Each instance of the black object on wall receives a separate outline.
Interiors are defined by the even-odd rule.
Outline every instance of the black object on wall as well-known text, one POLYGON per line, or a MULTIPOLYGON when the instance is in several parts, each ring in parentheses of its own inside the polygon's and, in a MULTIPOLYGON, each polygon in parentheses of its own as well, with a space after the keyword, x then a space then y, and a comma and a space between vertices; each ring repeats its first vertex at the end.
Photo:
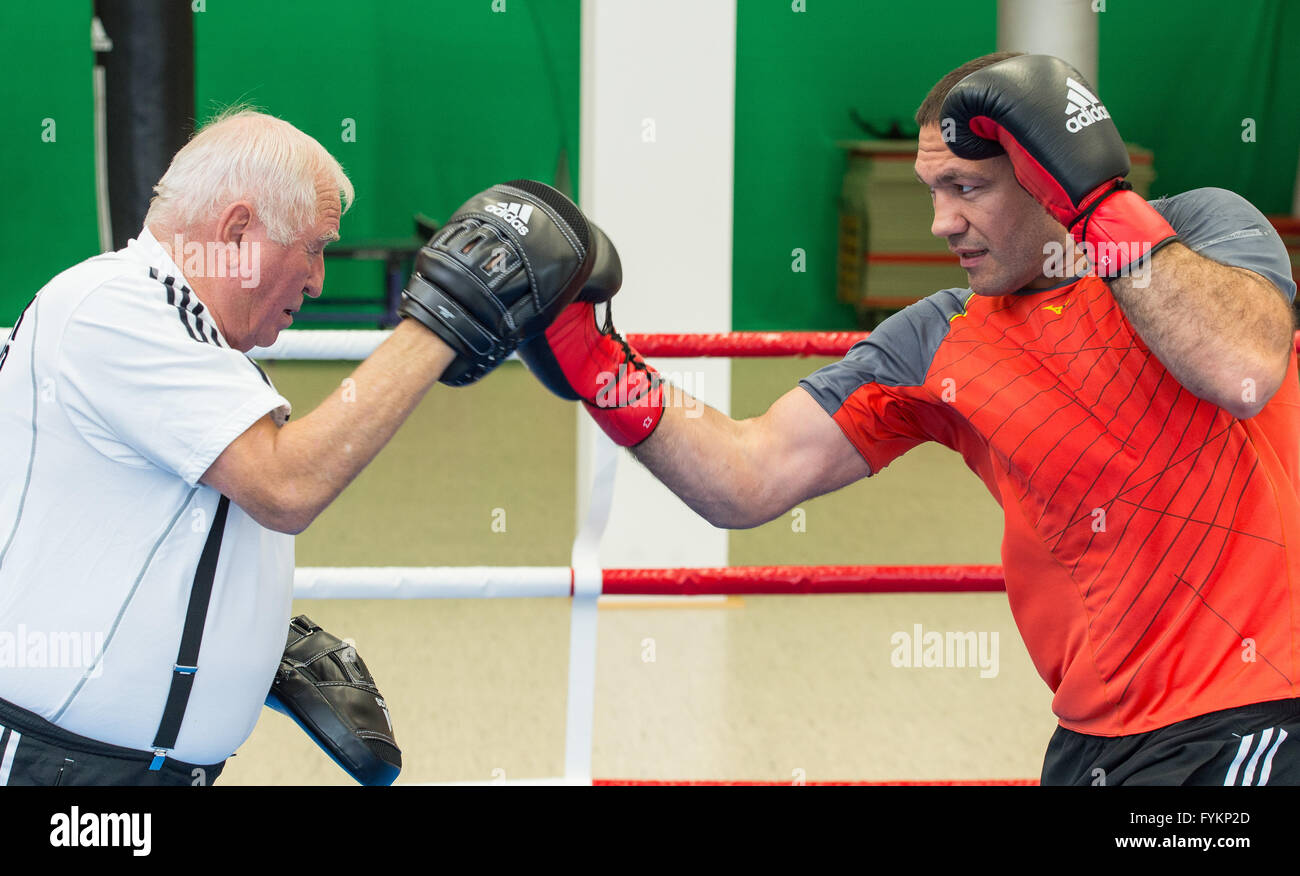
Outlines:
POLYGON ((94 0, 94 11, 112 45, 111 51, 97 53, 96 61, 105 68, 106 79, 108 191, 114 248, 120 248, 140 231, 155 185, 175 154, 194 132, 194 36, 191 4, 174 0, 94 0))

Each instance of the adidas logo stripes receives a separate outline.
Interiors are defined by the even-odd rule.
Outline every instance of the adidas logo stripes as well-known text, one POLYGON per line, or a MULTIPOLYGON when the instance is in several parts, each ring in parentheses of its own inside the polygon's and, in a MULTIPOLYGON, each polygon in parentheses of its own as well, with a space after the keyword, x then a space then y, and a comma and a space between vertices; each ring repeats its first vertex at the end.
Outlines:
POLYGON ((1278 748, 1288 735, 1285 729, 1270 727, 1261 732, 1257 741, 1255 733, 1242 736, 1239 748, 1225 777, 1224 786, 1235 786, 1266 785, 1270 776, 1273 759, 1278 748))
POLYGON ((1065 126, 1070 133, 1076 133, 1095 122, 1110 118, 1110 114, 1095 95, 1086 86, 1070 77, 1066 77, 1067 105, 1064 112, 1070 117, 1065 126))
POLYGON ((483 208, 488 212, 503 218, 522 236, 527 235, 528 231, 527 224, 534 209, 533 205, 523 205, 513 202, 498 202, 483 208))
POLYGON ((178 302, 176 293, 177 283, 176 278, 169 276, 160 276, 158 269, 150 266, 149 275, 152 279, 159 280, 166 287, 168 304, 177 308, 181 322, 192 339, 204 343, 211 343, 219 347, 223 345, 214 327, 207 326, 203 319, 204 307, 197 299, 191 300, 191 289, 182 283, 180 287, 181 294, 178 302))

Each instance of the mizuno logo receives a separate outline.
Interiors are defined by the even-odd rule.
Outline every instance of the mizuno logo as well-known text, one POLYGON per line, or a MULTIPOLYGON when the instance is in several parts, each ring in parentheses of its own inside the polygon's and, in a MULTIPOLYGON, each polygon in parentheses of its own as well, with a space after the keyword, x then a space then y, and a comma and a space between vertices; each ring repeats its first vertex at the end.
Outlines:
POLYGON ((1064 112, 1069 116, 1066 124, 1067 130, 1072 133, 1076 133, 1095 122, 1110 118, 1109 113, 1099 100, 1086 86, 1070 77, 1066 78, 1067 95, 1067 105, 1064 112))
POLYGON ((438 312, 441 317, 446 320, 452 320, 456 317, 452 312, 443 305, 439 304, 437 307, 438 312))
POLYGON ((512 202, 499 202, 486 207, 485 211, 505 219, 522 237, 528 233, 528 222, 534 209, 532 205, 522 205, 512 202))

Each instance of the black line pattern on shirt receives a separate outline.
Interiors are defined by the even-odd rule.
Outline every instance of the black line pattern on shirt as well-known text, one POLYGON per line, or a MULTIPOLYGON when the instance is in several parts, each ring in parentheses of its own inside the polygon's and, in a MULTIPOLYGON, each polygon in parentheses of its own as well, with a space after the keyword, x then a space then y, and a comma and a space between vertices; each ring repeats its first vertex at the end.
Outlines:
POLYGON ((1221 530, 1226 534, 1232 534, 1260 541, 1271 547, 1284 548, 1284 544, 1261 534, 1246 531, 1212 520, 1199 519, 1190 515, 1182 515, 1169 511, 1165 511, 1120 497, 1116 497, 1113 501, 1132 505, 1135 510, 1146 511, 1155 514, 1162 514, 1166 517, 1189 521, 1194 524, 1221 530))
POLYGON ((18 338, 18 333, 24 318, 36 299, 34 295, 33 297, 24 308, 15 322, 2 348, 0 348, 0 368, 2 368, 8 356, 14 340, 18 338))
MULTIPOLYGON (((1161 640, 1157 641, 1140 663, 1134 669, 1117 702, 1122 702, 1132 684, 1152 654, 1158 653, 1163 640, 1173 630, 1178 628, 1178 621, 1190 606, 1198 603, 1213 615, 1221 623, 1229 629, 1238 640, 1245 638, 1240 630, 1210 604, 1201 592, 1206 580, 1195 586, 1182 577, 1182 573, 1175 575, 1175 589, 1179 582, 1192 590, 1192 598, 1187 601, 1174 619, 1166 628, 1161 640)), ((1246 492, 1247 487, 1258 464, 1257 460, 1244 480, 1240 492, 1234 505, 1232 517, 1235 517, 1246 492)), ((1292 684, 1291 679, 1256 646, 1255 655, 1260 658, 1284 680, 1288 685, 1292 684)), ((1219 549, 1211 566, 1211 572, 1217 568, 1227 541, 1226 537, 1221 541, 1219 549)), ((1125 660, 1120 662, 1111 677, 1118 673, 1131 654, 1131 649, 1130 654, 1125 656, 1125 660)), ((1183 572, 1187 571, 1185 565, 1183 572)))
MULTIPOLYGON (((1171 466, 1171 459, 1173 455, 1182 444, 1188 429, 1190 429, 1200 405, 1201 400, 1197 399, 1184 424, 1177 440, 1171 443, 1169 450, 1170 457, 1158 464, 1160 473, 1166 472, 1171 466)), ((1079 564, 1083 558, 1092 547, 1098 533, 1094 530, 1083 548, 1076 557, 1070 568, 1071 576, 1077 574, 1079 564)), ((1137 468, 1133 467, 1126 473, 1124 479, 1116 490, 1114 495, 1124 495, 1129 486, 1129 482, 1137 475, 1137 468)), ((1170 404, 1160 428, 1160 434, 1166 434, 1170 419, 1178 408, 1180 404, 1176 401, 1170 404)), ((1085 502, 1085 497, 1091 495, 1101 477, 1101 471, 1085 491, 1081 492, 1079 500, 1076 505, 1076 512, 1085 502)), ((1140 416, 1134 420, 1134 432, 1150 409, 1149 403, 1140 416)), ((1145 495, 1149 495, 1158 486, 1158 482, 1148 477, 1142 481, 1153 480, 1145 495)), ((1066 532, 1062 530, 1053 546, 1053 552, 1057 549, 1065 536, 1066 532)), ((1102 470, 1109 467, 1110 462, 1120 455, 1117 449, 1107 461, 1102 470)), ((1114 501, 1113 498, 1097 506, 1104 510, 1114 501)), ((1116 541, 1123 541, 1124 531, 1116 541)), ((1181 387, 1176 398, 1181 398, 1182 392, 1181 387)), ((1126 530, 1131 520, 1124 525, 1126 530)), ((1092 584, 1090 583, 1088 592, 1090 593, 1092 584)), ((1165 375, 1161 375, 1162 383, 1165 375)), ((1149 448, 1146 453, 1151 453, 1149 448)))
MULTIPOLYGON (((1033 395, 1015 407, 1002 422, 988 434, 990 442, 998 432, 1012 421, 1014 415, 1037 400, 1041 396, 1048 393, 1063 395, 1066 400, 1031 429, 1027 431, 1015 448, 1008 455, 1009 461, 1014 461, 1016 454, 1030 437, 1046 426, 1057 413, 1071 407, 1081 407, 1085 414, 1085 421, 1091 409, 1081 403, 1079 399, 1061 391, 1058 380, 1056 385, 1045 386, 1033 395)), ((1044 367, 1049 356, 1040 356, 1038 367, 1020 376, 1026 379, 1044 367)), ((1059 355, 1077 355, 1077 351, 1058 351, 1059 355)), ((1095 327, 1084 340, 1085 342, 1097 332, 1095 327)), ((1064 439, 1068 431, 1062 431, 1059 441, 1064 439)), ((1076 321, 1076 327, 1080 325, 1080 321, 1076 321)), ((1024 495, 1029 494, 1027 488, 1024 495)))
MULTIPOLYGON (((1158 480, 1172 470, 1182 467, 1188 459, 1198 454, 1203 446, 1193 448, 1178 458, 1169 462, 1154 472, 1128 486, 1121 485, 1121 490, 1114 496, 1104 502, 1102 507, 1108 507, 1117 502, 1122 501, 1153 513, 1179 517, 1167 511, 1160 511, 1144 504, 1139 500, 1127 498, 1128 494, 1137 490, 1144 485, 1158 480)), ((1285 547, 1283 544, 1261 535, 1228 528, 1233 532, 1255 538, 1277 547, 1285 547)), ((1210 443, 1232 433, 1230 424, 1210 436, 1205 443, 1210 443)), ((1057 534, 1062 535, 1070 528, 1087 519, 1087 514, 1072 519, 1057 534)))
MULTIPOLYGON (((1097 400, 1091 404, 1084 402, 1080 397, 1087 387, 1088 379, 1094 371, 1090 370, 1083 378, 1075 395, 1060 390, 1060 380, 1051 389, 1065 397, 1065 403, 1056 408, 1048 418, 1028 432, 1008 455, 1010 460, 1014 460, 1026 441, 1048 422, 1058 412, 1072 406, 1080 407, 1085 412, 1085 418, 1095 418, 1092 410, 1104 395, 1106 390, 1119 372, 1116 368, 1112 375, 1097 393, 1097 400)), ((1048 451, 1041 456, 1026 478, 1026 490, 1019 496, 1022 500, 1029 495, 1028 486, 1051 454, 1069 434, 1071 430, 1063 430, 1060 436, 1048 451)), ((1076 351, 1060 351, 1061 354, 1077 355, 1092 348, 1082 346, 1076 351)), ((1115 349, 1108 344, 1121 327, 1117 326, 1114 333, 1104 341, 1106 345, 1104 349, 1115 349)), ((1097 331, 1099 327, 1095 327, 1084 340, 1085 345, 1097 331)))
POLYGON ((1004 347, 996 341, 1009 341, 1008 331, 1026 325, 1032 317, 1032 311, 1020 322, 1003 326, 996 339, 982 337, 979 332, 987 327, 992 317, 1011 310, 1019 303, 1013 296, 1008 296, 1009 300, 1002 306, 990 309, 979 323, 971 326, 971 331, 974 336, 969 339, 960 338, 961 332, 949 333, 943 343, 950 346, 969 345, 970 349, 950 362, 946 367, 952 368, 960 364, 963 360, 983 347, 993 346, 998 349, 1013 349, 1019 353, 1021 347, 1013 342, 1011 347, 1004 347))
MULTIPOLYGON (((1151 357, 1146 357, 1136 379, 1131 382, 1128 391, 1115 407, 1114 412, 1102 425, 1096 436, 1080 450, 1078 454, 1070 464, 1064 467, 1060 478, 1043 504, 1038 518, 1035 522, 1035 527, 1041 526, 1047 510, 1052 504, 1061 487, 1079 463, 1103 436, 1111 434, 1111 426, 1136 390, 1146 369, 1151 361, 1151 357)), ((1026 480, 1024 492, 1019 496, 1022 502, 1028 497, 1033 480, 1037 477, 1042 466, 1056 449, 1055 444, 1034 469, 1026 480)), ((1096 403, 1099 403, 1112 382, 1121 372, 1117 367, 1101 390, 1096 403)), ((1079 510, 1080 502, 1071 512, 1071 518, 1079 510)), ((1127 440, 1119 440, 1121 447, 1128 447, 1127 440)), ((1098 475, 1103 474, 1110 461, 1109 459, 1098 475)), ((1130 344, 1125 350, 1125 354, 1135 348, 1130 344)), ((1062 434, 1058 444, 1065 439, 1066 435, 1062 434)))
MULTIPOLYGON (((1167 518, 1164 511, 1154 513, 1155 519, 1140 542, 1131 550, 1128 564, 1118 576, 1118 580, 1121 584, 1127 580, 1137 557, 1141 555, 1144 547, 1163 525, 1167 518)), ((1124 620, 1141 599, 1150 583, 1150 579, 1140 585, 1110 631, 1102 640, 1101 647, 1105 647, 1114 633, 1123 625, 1124 620)), ((1154 569, 1160 569, 1188 526, 1188 522, 1185 518, 1171 537, 1167 537, 1164 550, 1154 565, 1154 569)), ((1214 480, 1212 475, 1204 479, 1204 484, 1192 507, 1194 513, 1204 500, 1214 480)), ((1096 574, 1098 578, 1105 572, 1106 567, 1118 552, 1121 539, 1117 540, 1096 574)), ((1173 505, 1189 482, 1189 478, 1180 478, 1172 496, 1168 500, 1167 507, 1173 505)), ((1228 446, 1227 435, 1219 442, 1219 450, 1210 469, 1216 471, 1228 446)), ((1109 606, 1111 601, 1119 592, 1118 586, 1107 597, 1097 615, 1099 620, 1109 606)), ((1229 475, 1229 483, 1244 448, 1242 444, 1229 475)), ((1203 442, 1198 449, 1197 459, 1193 461, 1192 470, 1196 468, 1201 449, 1207 448, 1207 442, 1203 442)), ((1220 495, 1215 518, 1222 506, 1223 495, 1220 495)), ((1148 491, 1147 496, 1160 482, 1156 481, 1148 491)), ((1131 515, 1129 521, 1137 520, 1137 515, 1131 515)), ((1204 541, 1204 533, 1200 543, 1204 541)))
MULTIPOLYGON (((965 383, 958 384, 957 391, 959 392, 990 372, 999 368, 1006 362, 1014 360, 1023 356, 1029 351, 1025 344, 1041 340, 1046 328, 1045 324, 1041 329, 1038 336, 1020 344, 1008 340, 1009 346, 1003 346, 999 344, 989 344, 983 345, 998 351, 1005 351, 1007 355, 999 359, 990 359, 983 370, 969 376, 965 383)), ((975 352, 974 348, 946 366, 944 371, 955 367, 959 362, 975 352)), ((971 412, 968 418, 972 421, 979 408, 971 412)), ((980 407, 982 407, 993 399, 991 395, 980 407)), ((1009 387, 1005 386, 996 392, 1000 392, 1009 387)), ((1018 325, 1024 325, 1027 319, 1018 325)))
MULTIPOLYGON (((1108 343, 1098 347, 1087 347, 1083 345, 1091 338, 1093 333, 1090 333, 1087 338, 1084 339, 1084 344, 1081 344, 1078 349, 1071 351, 1061 351, 1057 350, 1051 352, 1058 352, 1064 354, 1077 356, 1087 352, 1092 352, 1113 351, 1119 349, 1109 345, 1108 343)), ((1099 290, 1094 289, 1092 295, 1088 296, 1080 295, 1079 297, 1078 308, 1084 312, 1088 312, 1089 306, 1096 297, 1099 290)), ((1025 482, 1024 486, 1025 488, 1020 498, 1022 500, 1029 495, 1032 490, 1031 488, 1033 476, 1037 470, 1035 468, 1035 472, 1031 472, 1029 477, 1025 482)), ((1129 441, 1131 438, 1134 431, 1136 431, 1137 427, 1140 424, 1141 418, 1140 416, 1137 421, 1135 421, 1127 436, 1121 442, 1122 446, 1129 446, 1129 441)), ((1110 464, 1114 459, 1120 453, 1120 449, 1117 449, 1110 459, 1102 466, 1098 474, 1098 479, 1102 476, 1109 467, 1110 464)), ((1124 350, 1123 355, 1127 356, 1131 352, 1137 348, 1132 344, 1129 344, 1124 350)), ((1057 490, 1061 484, 1073 469, 1073 465, 1072 467, 1063 474, 1061 480, 1057 485, 1057 490)), ((1071 512, 1069 515, 1072 519, 1079 509, 1078 504, 1071 512)), ((1009 416, 997 427, 999 430, 1003 424, 1004 425, 1013 417, 1009 416)), ((1114 379, 1114 376, 1120 373, 1121 369, 1117 367, 1112 375, 1111 379, 1114 379)), ((1149 357, 1144 357, 1143 367, 1144 369, 1149 362, 1149 357)), ((1117 323, 1116 330, 1116 334, 1122 327, 1122 323, 1117 323)), ((1053 553, 1059 546, 1059 538, 1058 543, 1052 546, 1053 553)), ((1112 421, 1116 415, 1117 416, 1120 409, 1118 406, 1114 415, 1112 415, 1112 421)), ((1131 387, 1130 392, 1125 398, 1125 402, 1131 395, 1132 389, 1136 387, 1131 387)), ((1076 316, 1075 325, 1077 326, 1081 321, 1076 316)), ((1049 320, 1044 322, 1046 324, 1055 322, 1059 320, 1049 320)), ((1011 412, 1013 414, 1019 411, 1021 405, 1011 412)), ((1008 461, 1011 462, 1014 454, 1011 454, 1008 461)), ((1028 376, 1026 375, 1021 375, 1017 377, 1017 381, 1023 376, 1028 376)), ((1012 384, 1009 384, 1007 388, 1017 382, 1012 380, 1012 384)), ((1048 506, 1044 504, 1043 508, 1044 512, 1048 506)), ((985 404, 992 400, 991 396, 990 399, 986 400, 985 404)), ((1112 334, 1108 341, 1113 339, 1114 335, 1112 334)), ((1039 465, 1041 467, 1043 460, 1040 460, 1039 465)), ((1062 440, 1064 439, 1065 435, 1063 432, 1062 436, 1062 440)), ((1034 429, 1041 428, 1041 424, 1034 429)), ((1039 522, 1041 523, 1041 512, 1040 514, 1039 522)), ((1053 490, 1053 495, 1055 495, 1056 489, 1053 490)), ((1081 495, 1087 496, 1087 492, 1086 492, 1081 495)), ((1075 330, 1071 327, 1071 333, 1075 330)), ((1017 348, 1017 352, 1019 352, 1019 348, 1017 348)), ((984 405, 980 405, 981 409, 984 405)), ((1095 480, 1094 480, 1094 487, 1096 482, 1095 480)), ((1079 309, 1074 312, 1079 312, 1079 309)), ((990 438, 993 436, 990 433, 990 438)), ((1068 365, 1066 369, 1068 372, 1068 365)), ((972 413, 972 420, 973 418, 973 411, 972 413)), ((1080 458, 1083 457, 1081 453, 1080 458)), ((1090 409, 1087 410, 1091 413, 1090 409)), ((1041 338, 1042 333, 1040 333, 1041 338)))
MULTIPOLYGON (((1004 360, 999 360, 999 364, 1010 359, 1021 359, 1028 355, 1032 356, 1039 364, 1031 370, 1019 373, 1013 381, 994 391, 977 407, 970 412, 969 417, 972 421, 985 407, 993 403, 1002 393, 1010 390, 1023 379, 1027 379, 1045 368, 1048 359, 1056 355, 1072 354, 1072 351, 1049 351, 1045 353, 1024 349, 1004 360)), ((1045 386, 1016 405, 988 435, 990 442, 1002 427, 1014 419, 1016 414, 1023 408, 1031 404, 1044 393, 1053 391, 1055 387, 1045 386)), ((1067 339, 1080 324, 1078 320, 1062 340, 1067 339)), ((1035 340, 1040 340, 1048 324, 1057 320, 1045 321, 1042 332, 1035 340)))
MULTIPOLYGON (((1101 564, 1096 570, 1092 577, 1092 582, 1089 586, 1090 591, 1095 582, 1102 578, 1111 561, 1115 557, 1121 546, 1128 548, 1131 544, 1125 537, 1131 528, 1137 526, 1137 515, 1132 515, 1126 520, 1119 536, 1112 539, 1112 545, 1101 564)), ((1132 552, 1134 556, 1140 554, 1142 549, 1161 526, 1165 520, 1163 512, 1158 512, 1155 520, 1132 552)), ((1132 559, 1128 567, 1117 576, 1116 585, 1101 608, 1103 612, 1109 605, 1110 600, 1126 582, 1127 576, 1132 567, 1132 559)), ((1166 483, 1164 478, 1153 479, 1140 500, 1143 504, 1149 496, 1166 483)), ((1206 443, 1209 439, 1208 434, 1198 445, 1188 471, 1195 471, 1202 452, 1206 447, 1206 443)), ((1189 483, 1188 477, 1177 478, 1177 484, 1172 495, 1168 500, 1168 504, 1175 502, 1185 486, 1189 483)), ((1225 440, 1220 447, 1219 454, 1215 461, 1218 461, 1227 445, 1225 440)), ((1076 569, 1083 557, 1080 555, 1075 564, 1076 569)), ((1190 419, 1184 433, 1192 427, 1190 419)), ((1145 582, 1139 590, 1139 596, 1146 586, 1145 582)), ((1171 470, 1166 464, 1166 471, 1171 470)), ((1212 482, 1212 477, 1206 484, 1212 482)), ((1181 435, 1179 443, 1181 445, 1181 435)), ((1137 530, 1135 529, 1135 538, 1137 530)))

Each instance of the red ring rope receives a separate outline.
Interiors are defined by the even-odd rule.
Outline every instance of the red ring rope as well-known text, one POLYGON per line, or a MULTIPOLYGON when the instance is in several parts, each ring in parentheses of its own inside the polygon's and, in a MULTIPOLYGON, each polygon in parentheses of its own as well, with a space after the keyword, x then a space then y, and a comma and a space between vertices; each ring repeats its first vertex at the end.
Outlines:
POLYGON ((856 342, 867 337, 868 332, 722 332, 679 334, 656 333, 628 334, 625 338, 644 356, 677 357, 724 357, 841 356, 856 342))
MULTIPOLYGON (((869 336, 869 332, 724 332, 680 334, 658 333, 627 334, 626 339, 644 356, 675 357, 770 357, 793 356, 842 356, 855 343, 869 336)), ((1300 353, 1300 330, 1295 335, 1296 350, 1300 353)))
POLYGON ((602 595, 696 595, 943 592, 999 592, 1005 590, 1001 566, 767 566, 659 569, 603 569, 602 595))

